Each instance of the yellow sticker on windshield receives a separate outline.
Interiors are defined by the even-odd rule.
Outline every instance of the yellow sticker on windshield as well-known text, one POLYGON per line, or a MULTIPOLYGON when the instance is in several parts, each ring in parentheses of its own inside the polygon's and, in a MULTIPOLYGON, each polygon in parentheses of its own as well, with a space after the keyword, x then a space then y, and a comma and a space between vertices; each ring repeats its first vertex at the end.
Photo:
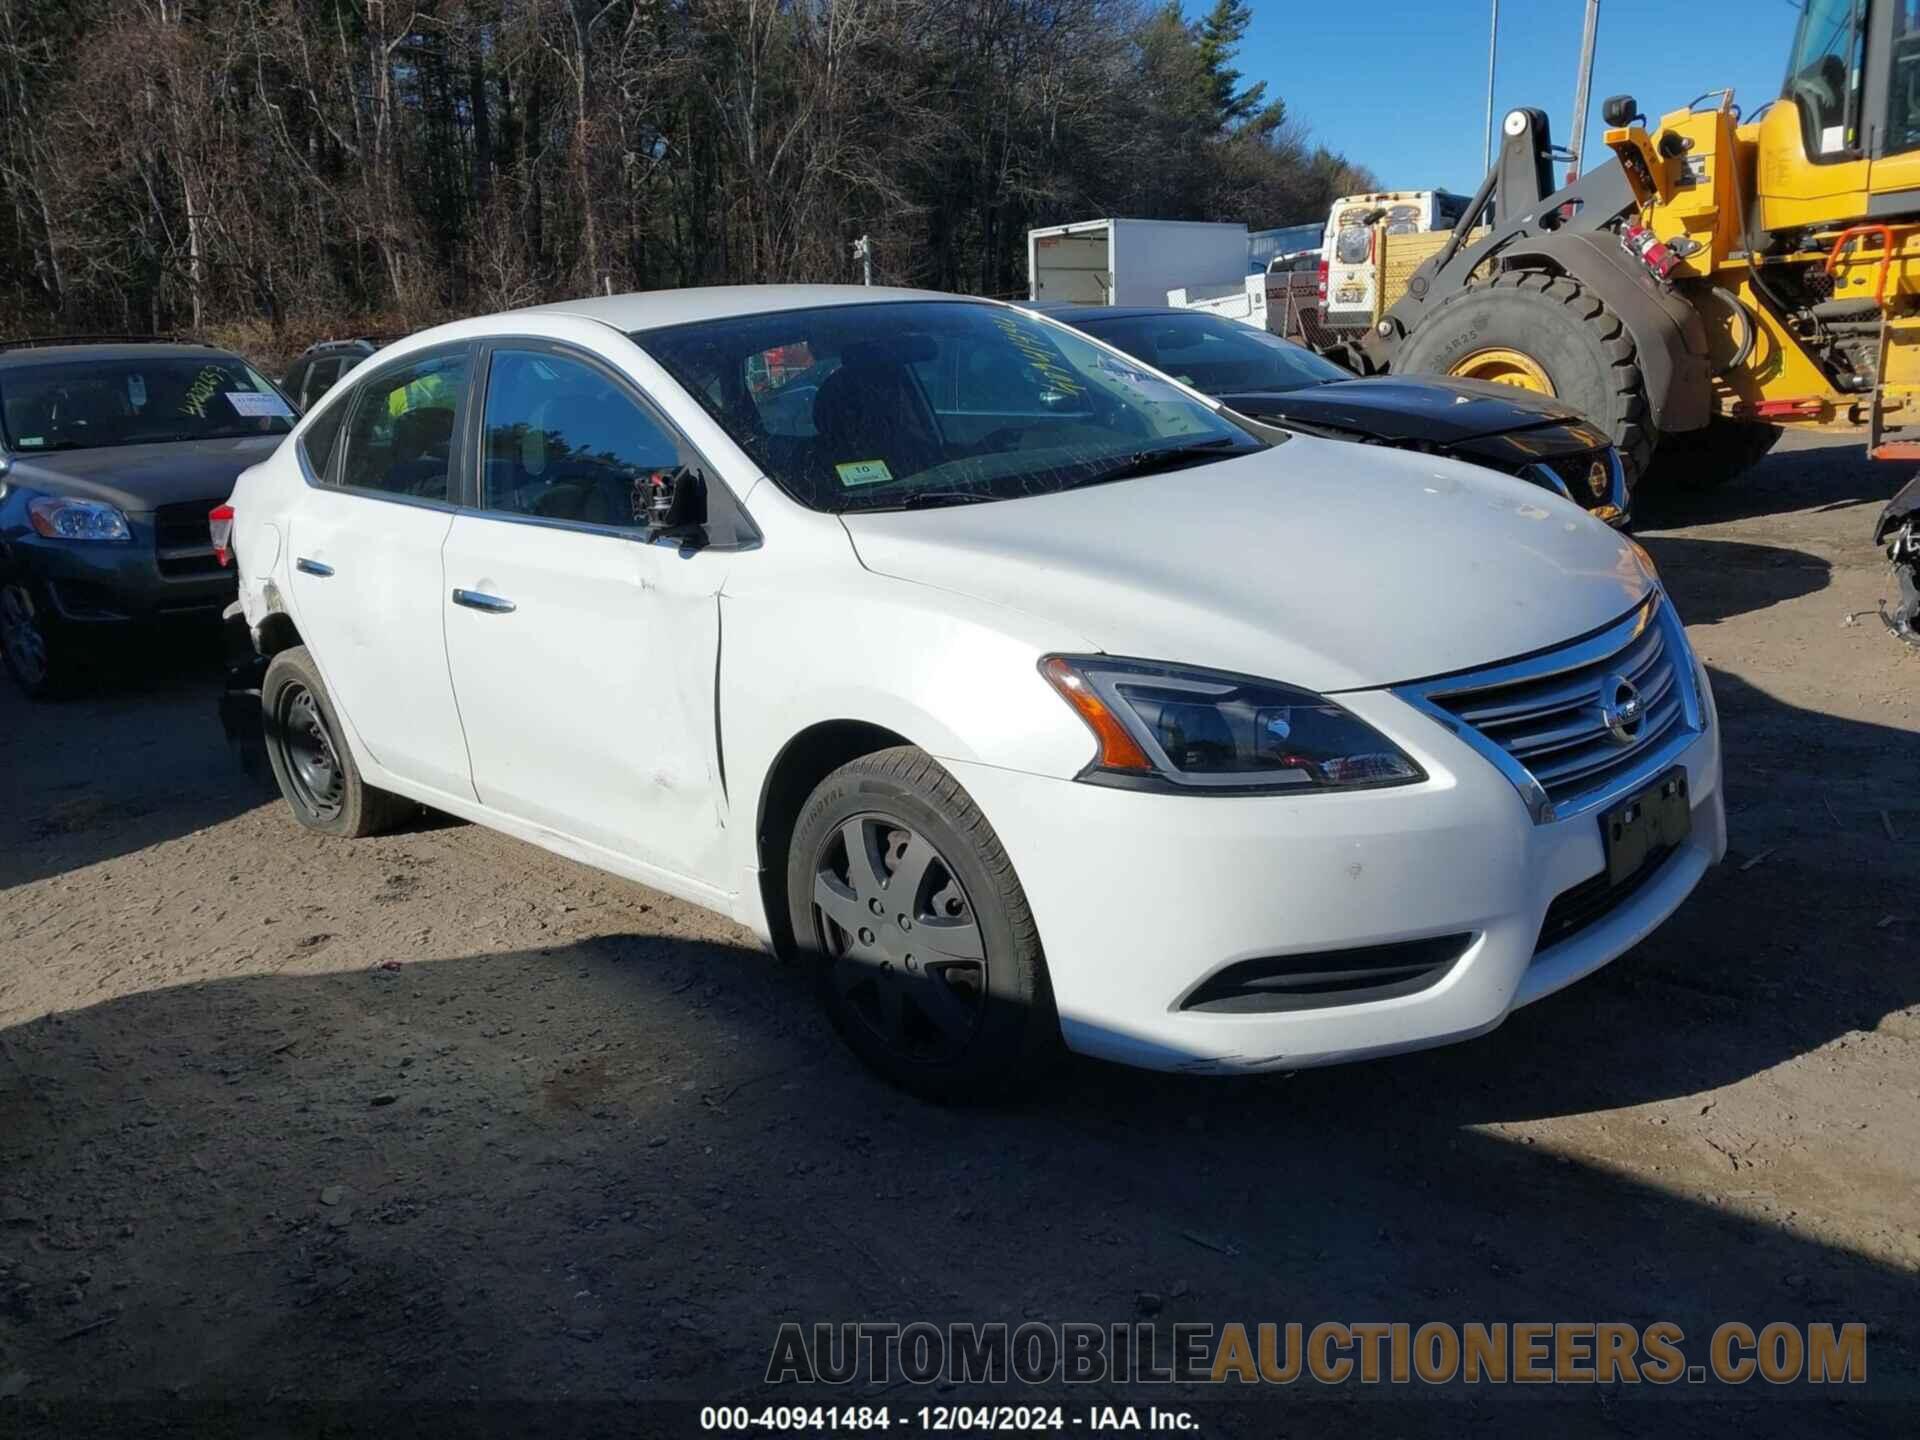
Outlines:
POLYGON ((887 482, 893 478, 886 463, 879 458, 838 464, 834 467, 843 486, 852 487, 887 482))

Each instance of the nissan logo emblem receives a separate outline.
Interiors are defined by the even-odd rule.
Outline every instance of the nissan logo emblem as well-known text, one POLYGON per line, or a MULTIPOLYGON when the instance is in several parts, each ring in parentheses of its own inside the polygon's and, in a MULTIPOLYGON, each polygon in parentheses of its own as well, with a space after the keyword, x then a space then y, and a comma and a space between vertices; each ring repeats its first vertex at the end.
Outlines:
POLYGON ((1613 739, 1622 744, 1631 744, 1637 739, 1645 714, 1645 704, 1636 687, 1623 676, 1613 675, 1603 681, 1600 688, 1600 718, 1613 739))

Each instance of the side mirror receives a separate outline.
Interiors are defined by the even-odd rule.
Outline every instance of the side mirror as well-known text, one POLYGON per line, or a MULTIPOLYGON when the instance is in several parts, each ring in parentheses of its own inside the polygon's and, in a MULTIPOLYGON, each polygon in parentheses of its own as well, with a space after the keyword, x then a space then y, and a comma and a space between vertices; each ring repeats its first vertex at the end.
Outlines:
POLYGON ((636 481, 636 499, 644 499, 647 540, 652 541, 664 538, 695 545, 704 543, 707 508, 704 479, 697 470, 685 466, 649 472, 636 481))

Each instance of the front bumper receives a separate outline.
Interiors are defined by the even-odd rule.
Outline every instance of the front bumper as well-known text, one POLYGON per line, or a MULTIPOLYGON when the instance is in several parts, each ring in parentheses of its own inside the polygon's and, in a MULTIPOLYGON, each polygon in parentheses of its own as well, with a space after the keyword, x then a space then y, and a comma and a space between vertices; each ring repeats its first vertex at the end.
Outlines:
POLYGON ((8 578, 35 580, 43 587, 60 622, 71 625, 115 625, 215 618, 238 592, 231 570, 172 574, 163 570, 150 515, 129 516, 132 539, 122 542, 83 542, 50 540, 28 532, 7 537, 0 569, 8 578))
POLYGON ((1545 950, 1537 946, 1552 901, 1606 868, 1596 814, 1536 825, 1512 784, 1456 735, 1389 693, 1369 692, 1340 699, 1421 763, 1431 779, 1405 788, 1261 798, 1189 797, 1128 792, 957 761, 945 761, 994 825, 1026 890, 1044 944, 1064 1040, 1076 1051, 1142 1067, 1210 1072, 1289 1070, 1424 1048, 1485 1033, 1513 1010, 1573 982, 1629 949, 1672 913, 1726 848, 1718 730, 1707 698, 1708 726, 1678 757, 1690 783, 1691 833, 1633 892, 1598 919, 1545 950), (1424 989, 1365 1000, 1250 1013, 1182 1009, 1205 983, 1238 963, 1396 945, 1459 936, 1459 957, 1424 989))

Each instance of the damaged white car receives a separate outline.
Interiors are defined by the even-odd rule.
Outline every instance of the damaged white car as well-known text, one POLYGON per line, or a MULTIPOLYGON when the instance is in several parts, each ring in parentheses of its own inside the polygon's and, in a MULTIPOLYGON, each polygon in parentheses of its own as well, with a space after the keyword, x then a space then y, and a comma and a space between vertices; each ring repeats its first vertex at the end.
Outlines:
POLYGON ((825 1009, 856 1052, 893 1080, 949 1099, 1001 1094, 1029 1079, 1057 1044, 1135 1065, 1212 1071, 1286 1070, 1472 1037, 1620 954, 1669 916, 1726 848, 1717 725, 1707 679, 1643 551, 1565 499, 1469 464, 1258 428, 1097 340, 997 303, 905 291, 798 287, 715 289, 593 299, 444 326, 380 351, 326 396, 273 458, 242 476, 216 532, 237 557, 251 670, 243 685, 294 819, 328 835, 366 835, 424 803, 723 912, 815 969, 825 1009))

